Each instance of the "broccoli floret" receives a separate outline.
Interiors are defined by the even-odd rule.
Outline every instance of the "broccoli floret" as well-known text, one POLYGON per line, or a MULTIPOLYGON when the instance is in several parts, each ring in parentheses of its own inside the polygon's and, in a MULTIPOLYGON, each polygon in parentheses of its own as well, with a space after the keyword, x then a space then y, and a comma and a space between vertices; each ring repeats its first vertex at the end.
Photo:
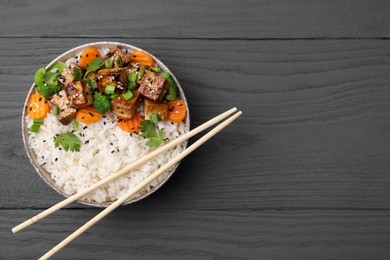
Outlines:
MULTIPOLYGON (((56 80, 48 81, 47 82, 45 76, 46 78, 47 73, 45 69, 41 68, 36 71, 34 79, 34 82, 36 86, 36 91, 43 95, 46 99, 57 93, 61 90, 61 87, 56 80)), ((51 73, 51 74, 55 75, 52 73, 51 73)))
POLYGON ((61 89, 60 85, 57 83, 44 83, 36 86, 36 91, 38 92, 46 98, 49 98, 60 91, 61 89))
POLYGON ((93 99, 94 97, 94 100, 93 105, 96 110, 100 113, 105 113, 109 111, 110 111, 111 107, 111 103, 108 97, 99 93, 95 93, 93 99))

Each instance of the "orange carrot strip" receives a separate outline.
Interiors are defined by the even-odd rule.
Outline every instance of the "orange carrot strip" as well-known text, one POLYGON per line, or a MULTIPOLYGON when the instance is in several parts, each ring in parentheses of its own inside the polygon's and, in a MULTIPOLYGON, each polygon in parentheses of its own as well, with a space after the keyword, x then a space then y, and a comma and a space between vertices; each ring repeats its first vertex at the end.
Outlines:
POLYGON ((98 112, 92 107, 83 107, 78 110, 76 116, 76 120, 86 124, 98 122, 103 116, 102 114, 98 112))
POLYGON ((93 47, 88 47, 90 48, 85 49, 81 55, 80 60, 81 65, 85 67, 96 58, 101 56, 99 50, 93 47))
POLYGON ((30 97, 28 101, 26 109, 27 109, 29 115, 34 119, 41 119, 45 118, 47 114, 50 110, 50 106, 48 104, 46 100, 42 95, 38 93, 33 93, 30 97))
POLYGON ((171 122, 178 123, 184 120, 186 116, 187 113, 185 104, 183 100, 175 100, 167 103, 168 105, 168 118, 171 122))
POLYGON ((139 115, 136 111, 131 119, 126 119, 118 117, 117 121, 117 125, 124 131, 131 133, 135 133, 140 131, 141 125, 140 123, 142 119, 140 115, 139 115))
POLYGON ((152 56, 144 52, 140 51, 136 51, 130 54, 130 61, 134 63, 138 63, 146 66, 153 67, 154 67, 154 61, 152 56))

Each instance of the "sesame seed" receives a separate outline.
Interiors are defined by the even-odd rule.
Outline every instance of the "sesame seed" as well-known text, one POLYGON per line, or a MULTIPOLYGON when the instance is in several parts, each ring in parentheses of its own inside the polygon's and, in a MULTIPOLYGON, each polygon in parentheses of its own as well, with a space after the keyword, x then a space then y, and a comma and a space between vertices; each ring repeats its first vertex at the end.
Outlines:
POLYGON ((55 158, 55 162, 59 161, 58 160, 58 158, 55 158))

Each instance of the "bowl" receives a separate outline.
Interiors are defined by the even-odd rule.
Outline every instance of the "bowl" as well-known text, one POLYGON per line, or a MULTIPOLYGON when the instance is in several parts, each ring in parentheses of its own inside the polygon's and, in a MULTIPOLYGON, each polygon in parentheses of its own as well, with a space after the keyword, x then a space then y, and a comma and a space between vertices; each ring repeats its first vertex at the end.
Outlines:
MULTIPOLYGON (((131 52, 138 50, 140 50, 149 54, 154 58, 155 62, 162 70, 170 73, 177 84, 179 97, 184 101, 187 109, 187 115, 184 122, 185 126, 185 132, 188 132, 190 128, 190 121, 188 105, 185 95, 181 86, 177 79, 164 63, 163 63, 157 58, 148 52, 135 46, 123 43, 115 42, 94 42, 78 46, 60 55, 49 63, 46 67, 46 69, 50 67, 59 61, 64 61, 76 55, 86 48, 88 47, 103 48, 112 48, 116 46, 120 48, 127 49, 131 52)), ((26 110, 23 109, 22 120, 22 132, 24 147, 32 165, 38 174, 46 184, 65 197, 69 197, 61 187, 57 186, 53 179, 51 178, 51 174, 38 164, 36 156, 34 152, 29 145, 27 138, 29 134, 25 116, 26 118, 26 110)), ((165 178, 156 186, 152 187, 149 191, 145 191, 142 195, 136 198, 130 198, 122 205, 133 203, 143 199, 151 194, 161 187, 172 175, 176 170, 180 162, 172 168, 168 172, 165 178)), ((92 202, 81 199, 76 201, 85 205, 96 207, 108 207, 113 201, 102 203, 92 202)), ((35 92, 33 83, 27 95, 23 108, 26 106, 30 95, 35 92)), ((183 145, 184 150, 187 146, 187 140, 183 145)))

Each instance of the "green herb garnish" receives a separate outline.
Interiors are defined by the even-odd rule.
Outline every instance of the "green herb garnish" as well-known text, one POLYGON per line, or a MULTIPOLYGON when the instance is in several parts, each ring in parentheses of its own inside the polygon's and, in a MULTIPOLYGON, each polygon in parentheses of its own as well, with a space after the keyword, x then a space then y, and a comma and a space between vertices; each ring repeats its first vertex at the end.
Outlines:
POLYGON ((139 75, 140 80, 143 76, 145 72, 145 69, 144 68, 140 70, 139 75))
POLYGON ((97 82, 94 80, 87 78, 84 79, 84 80, 92 89, 96 89, 97 87, 97 82))
POLYGON ((118 56, 116 60, 116 62, 118 66, 118 67, 122 67, 123 66, 122 61, 120 56, 118 56))
POLYGON ((109 59, 105 60, 104 64, 106 68, 110 69, 111 67, 112 69, 113 64, 113 60, 112 59, 109 59))
POLYGON ((105 92, 107 95, 114 94, 115 94, 115 91, 116 87, 112 85, 110 85, 105 88, 105 92))
POLYGON ((141 126, 141 132, 142 132, 141 136, 149 139, 146 143, 146 145, 152 148, 155 148, 160 146, 164 142, 163 129, 157 130, 158 117, 156 113, 155 112, 150 115, 150 120, 144 120, 140 122, 141 126))
POLYGON ((155 123, 153 124, 157 124, 159 121, 158 116, 156 112, 153 112, 150 116, 149 118, 150 122, 155 123))
POLYGON ((127 89, 132 90, 136 89, 138 86, 139 85, 135 82, 133 82, 129 81, 128 83, 127 81, 127 89))
POLYGON ((81 140, 74 134, 70 132, 62 134, 60 134, 55 136, 53 140, 55 148, 56 147, 57 148, 61 146, 66 151, 71 150, 69 151, 75 152, 79 152, 80 150, 80 146, 81 140))
POLYGON ((164 72, 159 75, 164 78, 168 81, 169 85, 168 93, 165 96, 166 99, 170 101, 176 100, 177 96, 177 86, 175 81, 171 75, 167 72, 164 72))
POLYGON ((29 129, 30 132, 38 133, 40 130, 40 125, 38 124, 33 124, 29 129))
POLYGON ((54 106, 52 109, 52 114, 54 115, 58 115, 59 113, 59 107, 58 106, 54 106))
POLYGON ((128 78, 129 81, 132 82, 136 82, 137 78, 137 76, 135 72, 130 72, 128 78))
POLYGON ((42 125, 44 123, 44 119, 33 119, 33 124, 36 125, 42 125))
POLYGON ((91 72, 94 72, 101 68, 103 64, 103 59, 100 57, 98 57, 95 59, 87 65, 86 70, 84 77, 84 79, 85 79, 87 75, 91 72))
POLYGON ((78 122, 79 121, 75 120, 73 122, 73 128, 76 132, 78 129, 78 122))
POLYGON ((82 79, 83 75, 82 70, 79 68, 75 66, 73 69, 72 76, 73 74, 74 81, 78 81, 82 79))
POLYGON ((161 71, 161 69, 157 67, 152 67, 154 68, 150 68, 151 71, 156 73, 160 73, 161 71))
POLYGON ((126 92, 122 94, 122 95, 125 100, 130 100, 133 96, 133 92, 132 94, 131 90, 127 90, 126 92))
POLYGON ((117 97, 118 96, 120 95, 118 94, 114 94, 110 95, 110 98, 113 99, 117 97))

